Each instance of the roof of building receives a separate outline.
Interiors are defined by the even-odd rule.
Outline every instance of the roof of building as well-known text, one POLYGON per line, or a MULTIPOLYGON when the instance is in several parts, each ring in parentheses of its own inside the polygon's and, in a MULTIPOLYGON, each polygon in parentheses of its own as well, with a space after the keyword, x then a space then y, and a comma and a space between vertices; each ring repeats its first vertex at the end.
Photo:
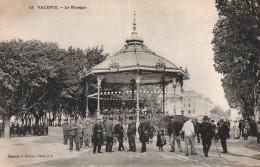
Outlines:
MULTIPOLYGON (((136 30, 136 23, 134 18, 133 31, 131 37, 126 40, 126 43, 123 48, 112 56, 107 58, 107 59, 94 67, 90 70, 85 72, 85 76, 90 76, 96 74, 119 73, 131 71, 146 71, 156 73, 163 73, 175 75, 182 77, 184 79, 189 79, 188 71, 187 69, 183 70, 182 68, 177 66, 168 60, 160 56, 153 52, 149 49, 143 44, 144 40, 139 36, 136 30)), ((113 80, 108 80, 109 82, 113 82, 113 80)), ((160 81, 155 81, 158 82, 160 81)))

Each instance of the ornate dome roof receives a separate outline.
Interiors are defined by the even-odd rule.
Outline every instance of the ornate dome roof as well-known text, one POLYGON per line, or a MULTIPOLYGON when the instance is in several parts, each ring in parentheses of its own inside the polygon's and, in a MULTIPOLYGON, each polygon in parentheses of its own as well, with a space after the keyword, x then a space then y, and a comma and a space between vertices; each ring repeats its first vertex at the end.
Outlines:
POLYGON ((131 37, 126 40, 126 44, 124 46, 120 51, 109 57, 104 61, 92 68, 90 71, 86 72, 86 76, 87 76, 99 73, 108 73, 123 72, 136 70, 138 71, 163 72, 168 72, 183 76, 183 79, 189 79, 188 75, 181 67, 179 68, 168 60, 162 57, 157 55, 149 49, 143 44, 144 40, 140 37, 136 31, 136 23, 134 18, 133 31, 131 37))

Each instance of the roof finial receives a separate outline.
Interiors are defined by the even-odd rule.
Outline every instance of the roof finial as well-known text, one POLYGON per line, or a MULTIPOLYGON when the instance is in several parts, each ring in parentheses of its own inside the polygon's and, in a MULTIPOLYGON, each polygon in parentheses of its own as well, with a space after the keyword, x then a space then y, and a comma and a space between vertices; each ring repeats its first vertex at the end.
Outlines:
POLYGON ((137 34, 136 29, 136 14, 134 10, 134 19, 133 26, 133 30, 132 34, 137 34))

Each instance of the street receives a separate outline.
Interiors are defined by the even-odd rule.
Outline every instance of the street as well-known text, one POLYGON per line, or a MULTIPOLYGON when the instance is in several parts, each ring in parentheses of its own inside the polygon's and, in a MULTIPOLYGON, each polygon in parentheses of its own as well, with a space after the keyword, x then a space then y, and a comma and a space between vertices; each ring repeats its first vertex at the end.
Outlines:
MULTIPOLYGON (((1 149, 0 162, 0 166, 32 166, 30 167, 39 166, 101 166, 148 166, 152 167, 163 166, 235 166, 260 166, 260 145, 256 143, 256 138, 249 137, 249 141, 229 139, 227 142, 229 154, 221 154, 221 158, 220 158, 214 143, 212 143, 208 158, 205 158, 202 151, 202 143, 198 144, 196 140, 196 149, 197 155, 190 156, 186 156, 178 151, 170 152, 170 146, 168 142, 164 148, 164 152, 160 152, 156 146, 156 141, 147 145, 147 153, 140 153, 141 144, 137 142, 137 152, 117 151, 116 146, 113 147, 115 152, 111 153, 105 153, 105 146, 102 146, 103 154, 93 154, 91 149, 82 148, 79 152, 75 151, 69 152, 69 145, 63 145, 61 142, 46 136, 38 136, 36 137, 27 137, 13 138, 9 140, 1 139, 0 142, 1 149)), ((218 148, 220 152, 222 151, 221 144, 217 143, 218 148)), ((182 145, 184 148, 184 143, 182 140, 182 145)), ((127 145, 126 149, 128 149, 127 145)))

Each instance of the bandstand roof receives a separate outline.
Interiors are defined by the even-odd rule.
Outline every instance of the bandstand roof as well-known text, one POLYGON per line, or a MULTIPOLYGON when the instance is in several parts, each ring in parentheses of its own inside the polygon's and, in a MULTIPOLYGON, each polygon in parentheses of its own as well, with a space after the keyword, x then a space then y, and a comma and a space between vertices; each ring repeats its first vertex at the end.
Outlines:
POLYGON ((85 70, 82 78, 89 80, 96 78, 96 76, 100 75, 104 76, 104 80, 101 82, 109 83, 124 84, 128 84, 132 83, 134 79, 134 75, 138 73, 142 75, 141 84, 158 84, 164 82, 171 82, 173 78, 179 78, 182 80, 189 79, 189 77, 187 69, 184 70, 180 67, 178 67, 168 60, 160 56, 153 52, 149 49, 143 44, 143 39, 139 37, 136 31, 136 24, 134 19, 133 27, 133 31, 131 37, 126 40, 126 44, 120 51, 109 57, 104 61, 94 67, 88 71, 85 70))

